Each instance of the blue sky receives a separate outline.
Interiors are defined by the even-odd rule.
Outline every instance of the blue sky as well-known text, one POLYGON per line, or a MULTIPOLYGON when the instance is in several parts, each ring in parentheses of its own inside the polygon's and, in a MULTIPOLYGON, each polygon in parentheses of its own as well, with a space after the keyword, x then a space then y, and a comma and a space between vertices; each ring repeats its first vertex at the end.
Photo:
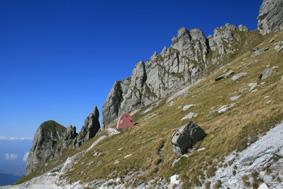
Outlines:
POLYGON ((181 26, 185 26, 189 28, 200 28, 206 35, 211 34, 214 28, 228 22, 236 25, 245 23, 251 30, 256 28, 256 20, 261 0, 193 0, 146 0, 142 1, 110 0, 14 0, 0 0, 0 136, 16 136, 31 137, 40 123, 46 120, 53 119, 65 125, 73 124, 80 128, 86 116, 96 103, 101 108, 114 81, 129 76, 135 64, 140 60, 145 60, 152 55, 154 51, 160 51, 164 46, 168 46, 172 37, 181 26))
POLYGON ((15 140, 17 139, 11 140, 1 140, 0 138, 0 174, 3 173, 15 175, 19 176, 24 174, 25 170, 25 162, 27 157, 27 153, 29 150, 31 146, 32 141, 30 140, 15 140))

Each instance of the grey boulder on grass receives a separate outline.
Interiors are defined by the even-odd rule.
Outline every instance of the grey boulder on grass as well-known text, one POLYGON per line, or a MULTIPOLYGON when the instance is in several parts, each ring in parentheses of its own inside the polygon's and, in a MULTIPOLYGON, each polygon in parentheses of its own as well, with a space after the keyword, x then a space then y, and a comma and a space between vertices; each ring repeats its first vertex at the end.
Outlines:
POLYGON ((173 150, 176 155, 180 155, 184 154, 188 152, 188 149, 192 148, 197 142, 203 139, 206 135, 206 134, 202 128, 201 128, 196 124, 192 122, 189 122, 189 123, 181 127, 174 132, 172 137, 171 142, 173 146, 173 150))
POLYGON ((264 80, 271 76, 273 71, 273 69, 271 68, 267 68, 263 70, 259 77, 260 80, 264 80))

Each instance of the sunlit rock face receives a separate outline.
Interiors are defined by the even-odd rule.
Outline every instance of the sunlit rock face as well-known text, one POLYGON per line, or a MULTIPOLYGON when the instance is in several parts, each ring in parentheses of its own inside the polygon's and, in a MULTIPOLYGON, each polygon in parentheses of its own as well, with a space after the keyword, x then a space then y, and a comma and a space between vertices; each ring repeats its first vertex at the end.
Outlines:
POLYGON ((185 86, 193 83, 202 77, 203 73, 207 70, 208 65, 213 64, 218 64, 227 57, 237 52, 239 44, 243 43, 244 41, 241 36, 242 33, 247 33, 248 31, 247 27, 240 25, 238 27, 230 24, 226 24, 223 26, 215 29, 213 35, 206 37, 200 29, 188 29, 183 27, 178 30, 177 35, 172 38, 170 47, 164 47, 160 54, 156 52, 151 56, 149 60, 138 62, 132 72, 131 77, 120 81, 116 81, 107 97, 103 107, 103 121, 106 127, 120 115, 126 112, 131 112, 157 101, 177 90, 185 86))
POLYGON ((260 8, 260 11, 258 17, 258 30, 259 30, 261 34, 265 35, 272 32, 282 31, 283 29, 283 1, 281 0, 263 0, 263 2, 260 8))

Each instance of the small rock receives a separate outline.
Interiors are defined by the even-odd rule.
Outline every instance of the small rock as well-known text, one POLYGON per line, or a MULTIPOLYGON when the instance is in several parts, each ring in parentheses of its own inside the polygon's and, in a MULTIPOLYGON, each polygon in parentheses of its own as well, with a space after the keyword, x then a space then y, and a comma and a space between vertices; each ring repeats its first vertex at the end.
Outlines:
POLYGON ((234 106, 234 104, 229 104, 231 105, 224 105, 219 108, 218 108, 217 112, 220 114, 225 112, 234 106))
POLYGON ((262 54, 268 50, 270 48, 265 47, 267 48, 260 48, 256 47, 258 48, 253 48, 252 51, 252 57, 256 57, 262 54))
POLYGON ((269 43, 273 43, 275 40, 273 37, 269 42, 269 43))
POLYGON ((264 183, 263 183, 257 188, 260 189, 269 189, 269 187, 264 183))
POLYGON ((263 70, 259 77, 260 80, 264 80, 271 76, 273 71, 273 69, 271 68, 267 68, 263 70))
POLYGON ((119 164, 121 162, 119 160, 115 160, 114 163, 114 165, 119 164))
POLYGON ((127 154, 129 155, 124 156, 124 159, 126 159, 132 156, 132 154, 127 154))
POLYGON ((189 122, 189 123, 183 126, 178 129, 173 133, 171 141, 173 148, 173 152, 178 155, 181 155, 187 153, 189 148, 192 148, 194 144, 203 139, 206 135, 204 131, 199 126, 192 122, 189 122))
POLYGON ((238 80, 243 77, 247 75, 247 73, 246 72, 242 72, 240 73, 239 73, 231 77, 233 78, 230 78, 234 81, 238 80))
POLYGON ((230 99, 231 101, 235 101, 239 99, 241 96, 242 95, 237 95, 239 96, 231 96, 230 99))
POLYGON ((248 86, 250 87, 249 91, 251 92, 255 90, 257 86, 257 83, 249 83, 248 86))
POLYGON ((151 107, 147 109, 142 113, 145 114, 152 110, 154 108, 152 107, 151 107))
POLYGON ((116 179, 116 183, 121 183, 122 179, 119 177, 117 178, 116 179))
POLYGON ((281 77, 281 81, 283 81, 283 74, 281 77))
POLYGON ((99 156, 101 153, 100 152, 96 152, 92 155, 95 157, 99 156))
POLYGON ((283 52, 283 41, 278 41, 280 42, 277 42, 274 48, 275 51, 279 52, 283 52))
POLYGON ((194 118, 198 116, 198 114, 193 112, 190 112, 180 120, 185 120, 194 118))
POLYGON ((174 175, 170 177, 170 184, 172 187, 177 186, 180 184, 180 179, 179 175, 174 175))
POLYGON ((278 69, 280 67, 276 66, 273 66, 272 69, 278 69))
POLYGON ((231 70, 230 70, 225 73, 221 75, 216 77, 215 80, 216 81, 222 80, 230 77, 235 74, 235 72, 231 70))
POLYGON ((269 100, 265 103, 268 104, 269 104, 273 101, 271 100, 269 100))
POLYGON ((170 105, 170 107, 174 105, 174 101, 170 101, 168 104, 169 107, 170 105))
POLYGON ((201 148, 200 148, 196 151, 200 152, 205 150, 207 148, 203 147, 201 148))
POLYGON ((270 96, 265 96, 264 99, 270 98, 270 96))
POLYGON ((120 130, 119 132, 116 128, 107 128, 107 132, 109 136, 111 136, 115 135, 120 134, 120 130))
POLYGON ((188 104, 190 105, 185 105, 182 110, 185 111, 186 111, 195 105, 191 104, 188 104))

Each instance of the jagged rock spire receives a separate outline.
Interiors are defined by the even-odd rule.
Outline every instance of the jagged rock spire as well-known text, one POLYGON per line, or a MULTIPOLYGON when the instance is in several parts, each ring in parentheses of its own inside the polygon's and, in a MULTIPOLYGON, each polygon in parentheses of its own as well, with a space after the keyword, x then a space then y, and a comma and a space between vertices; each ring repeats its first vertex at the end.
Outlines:
POLYGON ((172 42, 170 47, 164 48, 159 55, 156 51, 148 61, 142 61, 137 64, 134 69, 131 77, 124 80, 115 82, 111 90, 103 107, 103 120, 107 128, 107 126, 120 115, 126 112, 130 112, 142 107, 150 104, 160 99, 184 86, 194 82, 199 79, 209 64, 217 64, 223 60, 229 58, 230 55, 235 53, 239 50, 237 47, 242 41, 240 33, 245 33, 248 31, 246 27, 242 25, 238 27, 227 23, 226 25, 215 29, 213 36, 209 38, 206 37, 200 29, 192 29, 190 30, 184 27, 179 29, 175 37, 172 38, 172 42))

